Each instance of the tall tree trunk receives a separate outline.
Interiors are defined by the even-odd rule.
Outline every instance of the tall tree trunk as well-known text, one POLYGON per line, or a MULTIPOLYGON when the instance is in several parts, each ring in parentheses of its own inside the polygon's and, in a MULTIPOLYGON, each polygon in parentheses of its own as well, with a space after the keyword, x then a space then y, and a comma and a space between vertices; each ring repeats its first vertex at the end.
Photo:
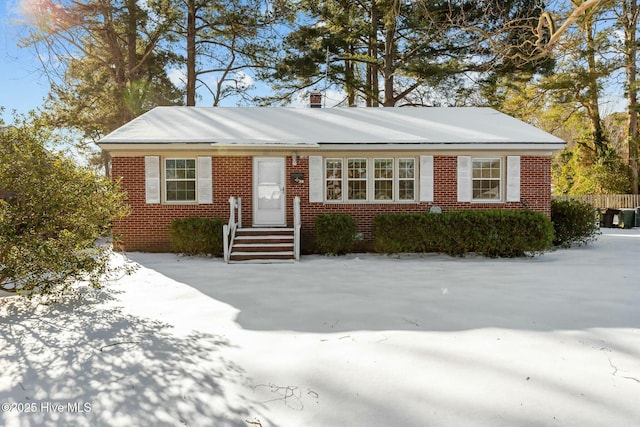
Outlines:
POLYGON ((196 94, 196 80, 197 76, 196 71, 196 9, 195 0, 188 0, 187 11, 187 32, 186 36, 187 50, 187 57, 186 64, 187 72, 186 95, 186 106, 195 106, 196 94))
MULTIPOLYGON (((350 59, 346 59, 345 62, 345 89, 346 87, 348 106, 351 107, 356 107, 356 98, 355 75, 355 67, 354 62, 350 59)), ((355 57, 355 50, 353 45, 349 45, 349 51, 350 57, 355 57)))
POLYGON ((378 82, 379 68, 377 64, 378 56, 378 43, 377 34, 379 27, 379 16, 375 0, 372 0, 370 17, 371 21, 371 26, 368 43, 368 54, 371 62, 367 64, 366 105, 368 107, 379 107, 379 86, 378 82))
POLYGON ((588 105, 587 110, 589 118, 592 124, 594 148, 596 159, 604 157, 607 151, 607 143, 600 115, 599 102, 599 98, 598 75, 596 59, 596 44, 594 36, 595 26, 592 18, 585 19, 584 28, 587 41, 587 52, 586 52, 588 67, 588 79, 589 92, 587 102, 588 105))
POLYGON ((622 22, 625 35, 625 64, 628 108, 628 163, 631 170, 632 178, 632 193, 637 195, 639 190, 638 163, 639 138, 638 123, 637 78, 637 43, 638 5, 637 0, 623 0, 623 11, 622 22))
POLYGON ((128 17, 127 28, 127 58, 128 62, 127 67, 127 79, 128 83, 136 81, 136 67, 138 63, 137 56, 137 9, 136 0, 127 0, 128 17))
POLYGON ((389 9, 385 11, 384 24, 384 32, 385 36, 384 45, 383 68, 384 93, 383 106, 387 107, 391 107, 395 106, 396 100, 394 94, 394 83, 395 67, 394 62, 396 58, 396 43, 395 39, 396 33, 396 22, 398 15, 398 1, 394 0, 389 9))
POLYGON ((388 107, 393 107, 396 101, 394 95, 394 73, 395 69, 394 65, 395 51, 394 34, 395 36, 395 25, 387 26, 385 37, 385 48, 383 66, 384 95, 383 106, 388 107))

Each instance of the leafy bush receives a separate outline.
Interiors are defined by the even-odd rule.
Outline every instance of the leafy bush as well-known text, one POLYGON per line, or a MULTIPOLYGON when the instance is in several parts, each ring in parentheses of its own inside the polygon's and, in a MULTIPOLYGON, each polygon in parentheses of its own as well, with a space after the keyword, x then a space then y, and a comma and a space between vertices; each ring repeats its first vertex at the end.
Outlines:
POLYGON ((546 250, 551 246, 553 235, 553 226, 544 214, 532 211, 496 210, 484 211, 456 211, 439 214, 384 214, 375 216, 373 226, 374 248, 377 252, 386 253, 409 252, 439 252, 461 256, 471 251, 492 257, 515 257, 546 250))
POLYGON ((596 240, 599 233, 599 224, 596 218, 596 213, 594 209, 590 204, 576 200, 553 200, 551 207, 551 218, 555 232, 554 244, 563 247, 569 247, 575 244, 580 245, 587 244, 596 240))
POLYGON ((46 126, 25 119, 14 126, 4 127, 0 118, 0 231, 0 288, 28 296, 35 294, 46 295, 59 295, 71 289, 71 285, 79 281, 85 281, 97 288, 106 275, 120 273, 128 267, 118 267, 110 262, 112 250, 109 244, 96 245, 96 239, 109 235, 112 221, 121 219, 129 212, 124 200, 125 194, 120 191, 117 184, 75 164, 73 160, 48 149, 44 145, 53 138, 46 126))
POLYGON ((315 217, 316 245, 317 249, 320 253, 337 255, 347 253, 351 251, 355 245, 357 228, 355 221, 350 215, 344 214, 322 214, 315 217))
POLYGON ((222 231, 224 223, 220 218, 210 219, 194 217, 173 220, 169 227, 169 233, 172 250, 177 253, 182 253, 188 255, 206 254, 219 255, 223 252, 223 242, 222 231))

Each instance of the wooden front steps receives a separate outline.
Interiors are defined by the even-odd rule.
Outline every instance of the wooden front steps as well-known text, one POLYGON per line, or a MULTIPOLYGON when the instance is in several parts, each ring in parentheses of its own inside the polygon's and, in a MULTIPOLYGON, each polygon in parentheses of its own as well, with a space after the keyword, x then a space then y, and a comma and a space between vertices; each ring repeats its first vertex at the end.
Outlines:
POLYGON ((259 263, 292 262, 295 260, 294 246, 294 232, 293 228, 239 228, 232 243, 229 259, 230 263, 248 262, 259 263))

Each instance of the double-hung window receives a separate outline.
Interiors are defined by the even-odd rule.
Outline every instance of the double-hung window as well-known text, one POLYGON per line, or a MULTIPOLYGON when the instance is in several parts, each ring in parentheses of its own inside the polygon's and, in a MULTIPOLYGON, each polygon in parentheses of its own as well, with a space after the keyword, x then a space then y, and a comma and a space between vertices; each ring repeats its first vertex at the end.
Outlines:
POLYGON ((402 201, 411 201, 415 199, 415 181, 416 177, 415 168, 416 161, 412 158, 402 158, 398 160, 398 199, 402 201))
POLYGON ((326 159, 325 166, 326 175, 325 176, 326 200, 331 201, 338 201, 342 200, 342 159, 326 159))
POLYGON ((387 159, 374 159, 374 194, 375 200, 394 200, 394 161, 391 157, 387 159))
POLYGON ((474 158, 472 161, 472 197, 473 201, 500 201, 502 198, 501 179, 502 181, 502 160, 499 158, 474 158))
POLYGON ((165 198, 167 202, 185 202, 196 201, 196 185, 197 181, 196 168, 196 159, 165 159, 165 198))
POLYGON ((367 201, 367 159, 348 159, 347 162, 348 167, 347 180, 348 195, 347 199, 351 201, 367 201))

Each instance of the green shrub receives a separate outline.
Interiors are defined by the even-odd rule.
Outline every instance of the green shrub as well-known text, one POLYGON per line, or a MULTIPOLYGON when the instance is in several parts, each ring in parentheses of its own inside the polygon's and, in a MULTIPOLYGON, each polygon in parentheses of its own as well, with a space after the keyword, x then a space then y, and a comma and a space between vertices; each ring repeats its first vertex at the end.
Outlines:
POLYGON ((355 221, 350 215, 344 214, 322 214, 315 217, 316 246, 319 253, 326 254, 338 255, 351 252, 355 244, 357 228, 355 221))
POLYGON ((575 244, 579 245, 586 244, 595 241, 600 232, 595 210, 590 204, 575 200, 553 200, 551 207, 551 219, 553 223, 555 233, 554 244, 563 247, 569 247, 575 244))
POLYGON ((527 210, 523 211, 494 209, 486 211, 456 211, 439 214, 384 214, 375 216, 373 226, 374 250, 383 253, 412 252, 440 252, 460 256, 471 251, 492 257, 515 257, 546 250, 550 247, 553 237, 553 226, 544 214, 527 210))
POLYGON ((183 219, 174 219, 169 227, 169 234, 171 242, 172 251, 178 253, 183 253, 187 255, 205 254, 220 255, 223 251, 223 242, 222 231, 224 223, 220 218, 210 219, 194 217, 183 219))
POLYGON ((55 133, 34 115, 24 118, 14 117, 15 125, 5 126, 0 116, 0 289, 20 294, 24 296, 46 295, 54 298, 75 290, 74 284, 84 280, 97 288, 110 277, 132 271, 127 267, 120 267, 113 263, 111 245, 97 243, 98 238, 110 235, 112 221, 121 220, 129 213, 124 194, 116 183, 76 164, 72 158, 53 152, 47 148, 55 139, 55 133))

